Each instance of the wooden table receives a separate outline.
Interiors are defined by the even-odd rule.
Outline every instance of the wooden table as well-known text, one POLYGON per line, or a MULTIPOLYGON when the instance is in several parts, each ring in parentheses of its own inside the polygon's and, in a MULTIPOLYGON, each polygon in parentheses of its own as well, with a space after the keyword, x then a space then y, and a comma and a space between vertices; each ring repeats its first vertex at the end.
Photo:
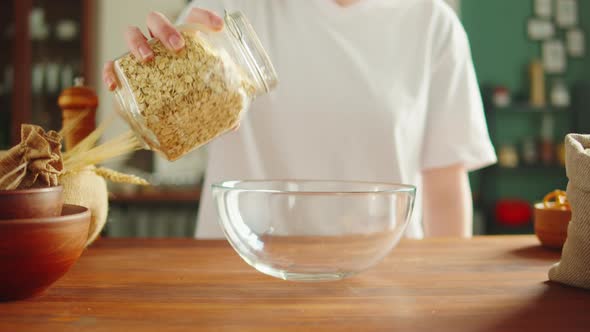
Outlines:
POLYGON ((0 303, 0 331, 218 331, 415 331, 590 331, 590 292, 546 282, 548 269, 559 257, 558 253, 540 248, 533 236, 512 236, 508 237, 485 237, 468 240, 435 239, 422 241, 405 240, 380 264, 371 270, 352 278, 340 282, 308 283, 287 282, 260 274, 241 261, 225 241, 200 241, 188 239, 150 240, 128 239, 102 239, 87 251, 71 271, 41 297, 20 302, 0 303))

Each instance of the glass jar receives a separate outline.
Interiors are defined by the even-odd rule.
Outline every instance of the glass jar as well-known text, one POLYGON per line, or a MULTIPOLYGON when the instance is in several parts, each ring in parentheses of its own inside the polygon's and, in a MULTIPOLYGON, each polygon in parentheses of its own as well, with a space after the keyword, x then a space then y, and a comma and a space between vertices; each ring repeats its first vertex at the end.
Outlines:
POLYGON ((160 153, 169 160, 175 160, 234 128, 253 99, 272 90, 277 85, 277 76, 272 64, 251 25, 240 12, 224 15, 225 27, 220 31, 212 31, 203 26, 195 24, 184 24, 177 27, 185 39, 185 48, 177 53, 166 49, 160 41, 153 39, 149 41, 154 53, 154 59, 144 64, 128 53, 115 60, 115 72, 119 82, 115 95, 120 105, 122 115, 143 143, 149 148, 160 153))

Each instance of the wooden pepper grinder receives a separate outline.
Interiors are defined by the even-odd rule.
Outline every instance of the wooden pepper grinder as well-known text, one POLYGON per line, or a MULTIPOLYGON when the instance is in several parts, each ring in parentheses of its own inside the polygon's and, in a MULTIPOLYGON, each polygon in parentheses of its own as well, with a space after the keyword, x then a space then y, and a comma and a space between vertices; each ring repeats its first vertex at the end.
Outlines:
POLYGON ((66 126, 73 121, 79 121, 73 130, 70 131, 68 135, 64 137, 66 150, 70 150, 93 131, 96 129, 96 109, 98 105, 98 98, 95 92, 88 87, 84 86, 84 78, 76 77, 74 87, 68 88, 61 93, 58 99, 58 104, 62 110, 62 126, 66 126))

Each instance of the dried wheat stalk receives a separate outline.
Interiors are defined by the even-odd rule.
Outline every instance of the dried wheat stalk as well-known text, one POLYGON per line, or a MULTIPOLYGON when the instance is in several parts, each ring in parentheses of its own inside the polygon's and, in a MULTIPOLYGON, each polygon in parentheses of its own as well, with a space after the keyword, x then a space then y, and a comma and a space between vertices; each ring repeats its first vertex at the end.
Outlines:
POLYGON ((68 171, 73 171, 92 165, 99 164, 103 162, 132 152, 141 149, 143 145, 132 132, 127 132, 100 145, 87 149, 86 147, 77 151, 75 147, 64 159, 64 168, 68 171))
POLYGON ((59 135, 62 137, 66 137, 67 136, 77 127, 87 114, 90 110, 86 110, 79 113, 77 117, 76 117, 70 121, 67 121, 67 124, 59 131, 59 135))
MULTIPOLYGON (((131 131, 122 134, 101 144, 97 145, 99 139, 111 123, 114 117, 112 114, 104 121, 91 133, 73 148, 62 155, 64 166, 64 170, 63 175, 79 172, 89 166, 99 164, 111 159, 128 154, 142 148, 143 145, 131 131)), ((109 180, 116 182, 124 182, 133 184, 144 185, 149 184, 145 180, 133 175, 129 175, 104 168, 100 168, 93 170, 99 175, 109 180)), ((82 119, 85 114, 81 113, 82 114, 60 130, 60 135, 66 135, 71 132, 82 119)))
POLYGON ((134 175, 118 172, 108 168, 101 167, 94 169, 94 172, 105 179, 109 180, 113 182, 122 183, 126 183, 140 185, 149 185, 149 183, 144 179, 134 175))

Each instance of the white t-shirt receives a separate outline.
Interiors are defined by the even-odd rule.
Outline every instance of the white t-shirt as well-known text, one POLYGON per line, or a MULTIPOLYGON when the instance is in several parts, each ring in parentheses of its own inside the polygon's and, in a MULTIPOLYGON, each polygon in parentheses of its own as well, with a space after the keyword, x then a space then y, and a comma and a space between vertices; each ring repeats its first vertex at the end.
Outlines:
POLYGON ((422 238, 421 215, 421 171, 461 163, 470 171, 491 164, 497 161, 487 130, 479 91, 466 34, 454 12, 441 0, 362 0, 350 7, 341 7, 331 0, 197 0, 190 5, 212 10, 222 15, 224 9, 242 11, 256 30, 279 75, 279 85, 275 91, 254 101, 239 130, 217 139, 208 145, 209 158, 196 233, 199 238, 223 238, 211 194, 210 184, 225 180, 254 179, 319 179, 376 181, 417 185, 418 191, 415 212, 406 232, 409 237, 422 238))

